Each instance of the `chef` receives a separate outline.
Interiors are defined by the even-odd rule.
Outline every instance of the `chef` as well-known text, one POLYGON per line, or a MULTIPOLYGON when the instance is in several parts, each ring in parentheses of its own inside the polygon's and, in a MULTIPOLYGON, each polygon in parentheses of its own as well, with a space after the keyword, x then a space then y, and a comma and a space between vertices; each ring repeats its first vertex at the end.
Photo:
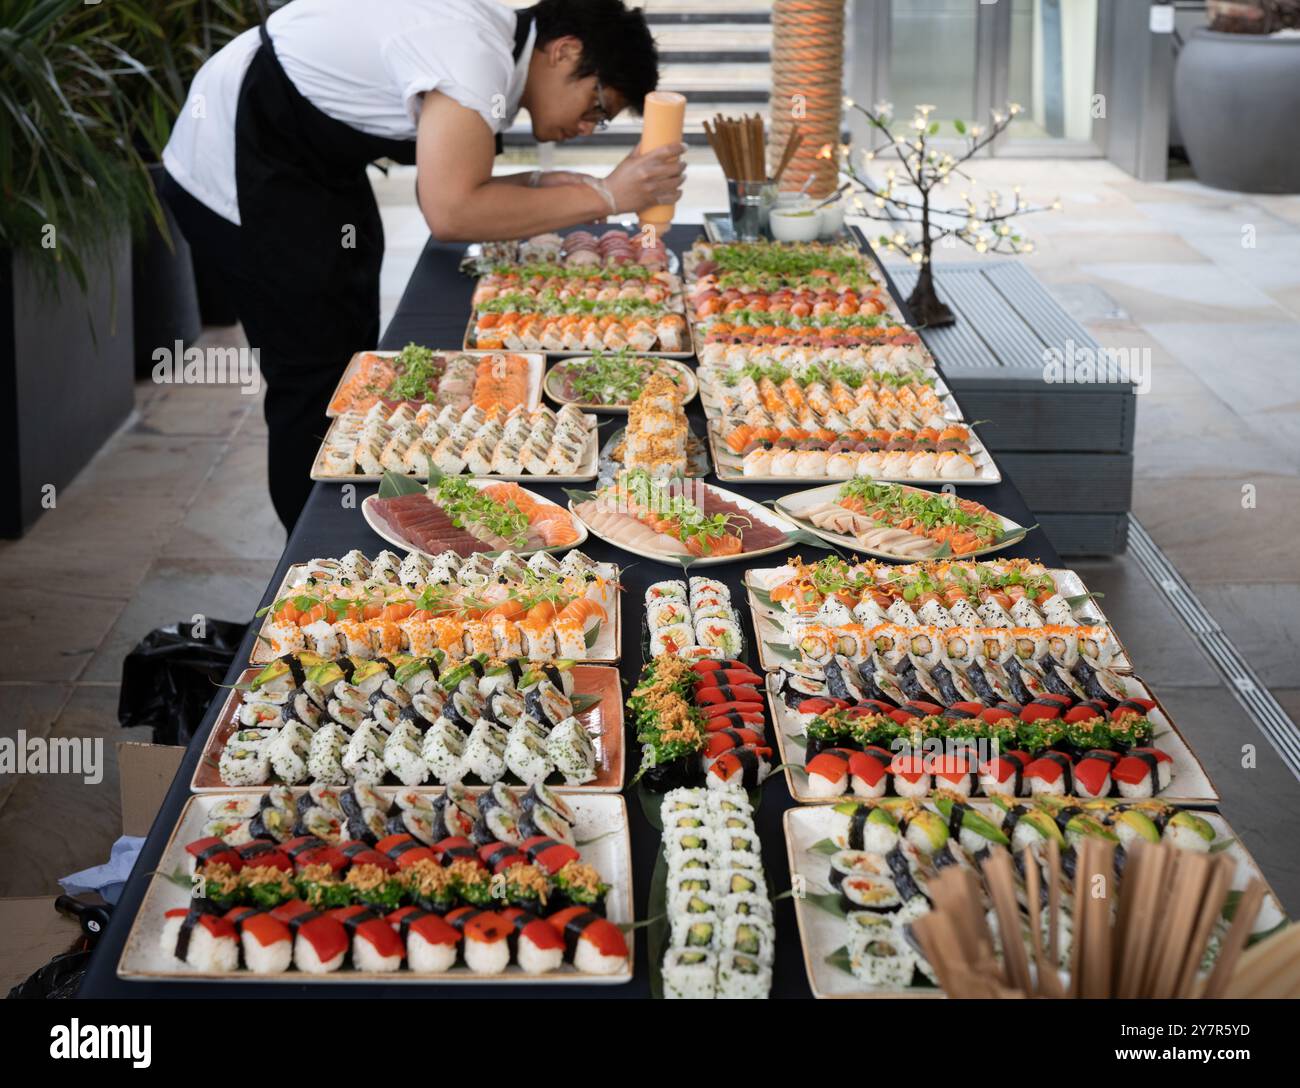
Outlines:
POLYGON ((658 80, 657 52, 642 13, 616 0, 546 0, 519 11, 490 0, 293 0, 221 49, 199 70, 163 155, 163 193, 192 249, 228 282, 250 347, 258 349, 264 383, 271 499, 282 522, 291 529, 310 493, 310 468, 324 430, 326 403, 352 353, 377 345, 383 228, 365 167, 381 158, 416 166, 418 204, 434 236, 441 241, 511 240, 678 200, 684 175, 681 144, 627 157, 604 179, 563 171, 493 176, 493 158, 519 109, 527 109, 536 140, 564 141, 602 129, 625 108, 637 111, 658 80))

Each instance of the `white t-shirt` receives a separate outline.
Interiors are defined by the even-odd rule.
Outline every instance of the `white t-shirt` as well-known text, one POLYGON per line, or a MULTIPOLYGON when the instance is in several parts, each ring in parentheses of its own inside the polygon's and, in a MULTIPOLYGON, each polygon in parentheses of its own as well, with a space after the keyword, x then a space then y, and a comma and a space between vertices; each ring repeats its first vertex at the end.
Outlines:
MULTIPOLYGON (((513 59, 516 12, 491 0, 295 0, 272 14, 266 25, 282 67, 298 91, 325 114, 368 134, 404 140, 415 139, 421 94, 435 89, 480 114, 494 134, 508 129, 518 111, 536 32, 534 25, 518 64, 513 59)), ((162 157, 165 166, 178 183, 208 208, 236 224, 240 222, 235 173, 235 119, 242 80, 260 41, 256 27, 240 34, 199 69, 162 157)))

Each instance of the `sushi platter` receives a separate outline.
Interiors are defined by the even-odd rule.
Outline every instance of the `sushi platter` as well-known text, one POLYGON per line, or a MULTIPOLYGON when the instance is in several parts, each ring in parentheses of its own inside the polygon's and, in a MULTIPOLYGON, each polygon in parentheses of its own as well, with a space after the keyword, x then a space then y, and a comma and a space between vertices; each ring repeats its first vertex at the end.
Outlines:
POLYGON ((757 653, 761 668, 772 672, 789 660, 788 648, 796 643, 800 622, 851 623, 889 623, 909 627, 937 626, 943 628, 1003 626, 1012 631, 1021 624, 1034 627, 1052 624, 1104 629, 1101 636, 1110 648, 1106 668, 1121 674, 1133 670, 1129 656, 1097 600, 1076 572, 1017 559, 1006 563, 986 559, 971 569, 975 577, 982 580, 979 592, 992 597, 992 602, 959 593, 946 601, 957 613, 941 606, 937 595, 927 609, 926 598, 935 595, 935 586, 953 595, 958 586, 947 582, 947 572, 956 569, 952 564, 925 564, 902 567, 869 563, 851 564, 838 557, 828 557, 810 565, 798 560, 776 568, 757 568, 745 572, 744 581, 758 644, 757 653), (995 591, 1000 577, 1012 588, 1033 579, 1047 579, 1039 593, 1043 603, 1012 604, 1011 597, 1004 598, 1017 615, 1001 610, 995 591), (847 594, 855 602, 846 618, 834 604, 825 604, 830 595, 816 588, 818 582, 847 594), (880 598, 873 603, 864 602, 861 588, 849 588, 861 580, 875 586, 880 598), (800 608, 794 605, 796 591, 802 593, 800 608), (954 600, 964 600, 969 608, 954 604, 954 600))
POLYGON ((626 806, 621 796, 540 791, 458 790, 454 800, 443 792, 368 790, 363 809, 351 794, 314 796, 298 789, 259 798, 241 794, 192 795, 181 813, 127 937, 117 969, 120 978, 199 982, 250 981, 290 984, 341 982, 384 983, 622 984, 632 980, 634 931, 621 932, 633 919, 632 875, 626 806), (555 833, 521 839, 522 846, 492 839, 532 829, 538 812, 555 833), (267 910, 278 925, 248 927, 243 905, 267 910), (482 847, 442 831, 483 827, 482 847), (319 831, 290 838, 305 811, 319 831), (360 839, 351 837, 356 822, 380 825, 360 839), (533 806, 514 816, 501 807, 523 801, 533 806), (571 949, 566 949, 565 926, 580 931, 571 949), (413 833, 393 832, 395 827, 413 828, 432 841, 431 847, 413 833), (489 890, 504 875, 504 899, 489 890), (250 834, 284 827, 280 837, 250 834), (458 860, 444 866, 447 850, 458 860), (585 905, 591 888, 599 898, 585 905))
POLYGON ((1000 470, 978 437, 970 431, 969 452, 903 454, 891 461, 889 453, 867 451, 849 437, 832 440, 810 438, 791 442, 789 448, 774 448, 764 444, 742 445, 743 455, 723 436, 724 421, 716 418, 708 421, 708 443, 718 479, 724 482, 765 484, 798 483, 813 479, 848 480, 857 476, 876 480, 933 486, 959 483, 965 486, 994 485, 1002 480, 1000 470), (940 475, 946 469, 951 475, 940 475))
POLYGON ((662 374, 677 384, 681 391, 680 404, 690 403, 700 389, 693 369, 679 361, 660 358, 642 359, 625 352, 579 356, 562 360, 552 366, 546 375, 543 388, 546 395, 557 404, 572 405, 581 411, 626 414, 647 379, 654 374, 662 374))
POLYGON ((616 664, 621 654, 622 594, 617 590, 619 570, 616 564, 595 562, 574 548, 559 560, 542 551, 524 561, 512 552, 490 558, 480 552, 466 560, 450 551, 431 558, 415 552, 403 558, 385 550, 371 560, 356 550, 339 559, 318 559, 290 566, 263 618, 249 663, 264 666, 284 654, 309 650, 329 659, 345 653, 368 658, 406 652, 422 657, 441 651, 454 663, 472 655, 490 658, 573 659, 589 664, 616 664), (355 601, 362 619, 340 622, 354 612, 341 604, 355 601), (427 602, 435 607, 431 619, 416 615, 427 602), (503 621, 487 617, 483 605, 502 613, 503 621))
POLYGON ((844 484, 832 484, 788 495, 776 502, 776 510, 832 545, 888 559, 908 561, 954 555, 958 558, 971 558, 1001 550, 1023 540, 1029 529, 952 492, 932 492, 909 486, 855 478, 844 484), (898 524, 904 520, 912 523, 912 507, 919 502, 926 513, 934 513, 944 506, 952 510, 927 534, 914 533, 898 524))
POLYGON ((327 414, 330 418, 348 413, 364 413, 380 403, 392 408, 401 403, 465 409, 474 404, 484 411, 496 408, 504 412, 520 407, 532 410, 539 406, 546 357, 538 352, 511 353, 430 349, 411 344, 401 351, 370 351, 353 354, 328 403, 327 414))
MULTIPOLYGON (((345 661, 325 691, 320 674, 335 663, 322 662, 303 674, 314 690, 268 680, 275 667, 247 670, 224 702, 192 777, 191 790, 196 793, 260 792, 269 784, 301 784, 319 769, 320 752, 334 745, 331 758, 346 765, 348 749, 368 717, 385 728, 386 746, 404 744, 403 719, 414 723, 419 737, 406 757, 394 757, 377 785, 399 785, 395 766, 413 787, 454 780, 473 784, 478 772, 465 766, 466 753, 476 730, 494 736, 506 771, 499 780, 514 784, 545 771, 545 780, 584 792, 608 793, 621 791, 624 778, 623 709, 617 668, 579 664, 562 671, 571 679, 566 687, 561 671, 521 664, 516 671, 500 665, 477 678, 477 703, 451 720, 443 712, 448 686, 444 673, 434 682, 428 664, 413 658, 394 670, 388 662, 345 661), (587 740, 566 745, 566 736, 556 733, 569 717, 575 718, 587 740), (446 750, 424 751, 445 743, 441 736, 461 746, 461 755, 445 768, 446 750), (286 729, 300 733, 298 721, 308 730, 284 752, 267 750, 288 739, 286 729), (366 674, 383 678, 378 688, 359 681, 366 674), (396 698, 375 704, 373 690, 396 698), (528 706, 533 684, 537 684, 536 706, 528 706), (310 691, 316 690, 323 705, 310 703, 310 691), (340 727, 319 740, 322 730, 331 724, 340 727), (480 713, 490 717, 486 726, 477 725, 480 713), (515 685, 527 678, 531 681, 521 693, 515 685), (302 742, 307 744, 307 759, 302 759, 302 742), (294 779, 288 782, 278 771, 284 770, 294 779)), ((354 778, 343 765, 339 777, 348 785, 354 778)), ((485 770, 489 779, 500 767, 485 770)))
POLYGON ((1057 727, 1001 716, 994 719, 1002 738, 1000 756, 989 739, 993 731, 970 704, 973 726, 965 737, 961 721, 932 716, 908 717, 920 709, 904 702, 902 712, 883 706, 860 706, 862 717, 855 710, 802 713, 783 696, 781 673, 768 674, 764 685, 777 746, 791 796, 800 803, 835 803, 854 796, 899 796, 899 789, 943 784, 1003 793, 1021 780, 1016 796, 1028 796, 1032 789, 1061 787, 1068 795, 1087 799, 1086 787, 1112 796, 1145 796, 1150 788, 1160 800, 1193 805, 1215 805, 1220 797, 1200 761, 1147 687, 1131 675, 1123 679, 1131 699, 1151 702, 1138 724, 1085 707, 1088 716, 1057 727), (1048 740, 1065 746, 1076 730, 1081 741, 1066 752, 1042 746, 1048 740), (1156 761, 1158 776, 1168 776, 1167 785, 1152 784, 1148 760, 1156 761), (1119 736, 1139 737, 1137 745, 1116 750, 1119 736), (813 753, 829 752, 828 758, 815 763, 813 753))
POLYGON ((372 495, 362 501, 362 512, 369 527, 388 543, 403 550, 431 556, 448 549, 464 557, 481 551, 496 554, 509 549, 522 557, 541 552, 558 552, 582 545, 588 535, 584 526, 573 521, 558 505, 513 483, 499 483, 489 479, 446 477, 430 484, 427 490, 395 496, 372 495), (475 500, 473 492, 491 501, 475 500), (476 507, 487 506, 481 517, 476 507))
POLYGON ((798 527, 768 508, 741 495, 691 479, 667 481, 638 470, 630 470, 596 492, 570 492, 569 510, 592 534, 632 554, 662 563, 675 564, 685 560, 699 566, 751 560, 786 549, 791 541, 790 536, 798 527))
MULTIPOLYGON (((855 819, 856 804, 798 806, 784 812, 784 829, 792 882, 803 892, 793 898, 809 986, 817 998, 942 997, 908 934, 907 923, 926 909, 919 895, 905 896, 897 882, 906 878, 909 888, 923 887, 940 853, 958 851, 967 858, 985 831, 1001 838, 1002 815, 990 801, 974 799, 962 819, 960 845, 949 838, 943 808, 932 798, 922 806, 903 801, 877 807, 882 814, 877 819, 855 819), (922 807, 929 815, 906 821, 922 807), (887 853, 901 850, 894 867, 887 853)), ((1184 848, 1225 853, 1238 862, 1233 888, 1241 891, 1250 879, 1265 880, 1258 866, 1222 816, 1212 812, 1177 811, 1162 803, 1094 802, 1092 818, 1117 829, 1121 843, 1145 834, 1184 848)), ((1017 851, 1057 828, 1048 805, 1029 825, 1023 816, 1011 841, 1017 851)), ((1254 926, 1256 934, 1267 932, 1286 920, 1276 897, 1270 890, 1254 926)), ((1075 816, 1064 834, 1075 839, 1075 816)), ((1068 941, 1062 940, 1062 959, 1068 964, 1068 941)))
POLYGON ((816 353, 796 354, 792 351, 762 363, 737 362, 734 366, 724 360, 699 366, 700 398, 708 418, 726 417, 758 426, 799 426, 812 431, 825 427, 839 433, 855 428, 918 429, 927 425, 938 427, 964 418, 948 385, 935 373, 919 374, 909 366, 897 371, 864 359, 854 362, 819 359, 816 353))
POLYGON ((451 476, 466 472, 499 480, 563 483, 589 481, 597 477, 598 455, 597 417, 567 408, 558 415, 545 406, 531 411, 516 408, 501 421, 472 408, 463 413, 448 409, 436 413, 402 404, 385 417, 382 405, 377 420, 350 413, 332 419, 313 466, 311 478, 323 482, 346 483, 379 482, 388 471, 427 481, 430 466, 451 476))

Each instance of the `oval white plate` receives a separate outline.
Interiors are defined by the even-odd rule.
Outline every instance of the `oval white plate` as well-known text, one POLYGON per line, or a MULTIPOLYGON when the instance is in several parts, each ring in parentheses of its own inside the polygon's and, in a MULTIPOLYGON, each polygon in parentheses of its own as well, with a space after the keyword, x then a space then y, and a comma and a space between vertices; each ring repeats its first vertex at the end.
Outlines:
MULTIPOLYGON (((694 557, 685 552, 679 553, 658 552, 629 547, 603 534, 585 521, 576 511, 572 499, 568 505, 569 512, 593 535, 620 549, 650 560, 671 565, 679 564, 682 558, 691 559, 690 569, 740 561, 744 562, 785 550, 791 545, 787 541, 767 548, 718 557, 694 557)), ((709 487, 719 497, 736 504, 748 515, 770 527, 786 532, 797 527, 787 518, 741 495, 724 489, 702 484, 709 487)))
MULTIPOLYGON (((840 490, 840 484, 831 484, 785 496, 778 500, 775 507, 802 528, 841 548, 861 554, 908 562, 932 557, 910 556, 867 547, 853 537, 820 529, 799 515, 799 510, 834 501, 840 490)), ((999 519, 1005 531, 1016 534, 994 545, 950 558, 968 559, 998 551, 1016 544, 1026 536, 1029 530, 993 511, 999 519)), ((913 491, 925 491, 926 489, 899 484, 913 491)))
MULTIPOLYGON (((362 502, 362 513, 369 527, 389 544, 408 552, 431 555, 395 533, 390 531, 384 522, 373 512, 372 505, 379 496, 369 496, 362 502)), ((588 537, 587 525, 574 515, 578 538, 572 542, 561 545, 514 551, 518 556, 529 556, 541 551, 562 552, 581 546, 588 537)), ((471 485, 480 489, 502 481, 489 478, 474 477, 467 480, 471 485)), ((550 500, 533 492, 523 489, 534 500, 547 505, 558 506, 550 500)))
MULTIPOLYGON (((629 406, 582 402, 566 399, 552 388, 552 378, 558 378, 557 368, 573 363, 583 362, 590 359, 590 354, 561 360, 548 370, 543 383, 543 391, 550 400, 561 405, 573 405, 585 412, 598 412, 610 414, 627 414, 629 406)), ((692 369, 680 361, 660 357, 656 360, 676 369, 683 377, 685 392, 682 403, 687 405, 699 392, 699 384, 692 369)))

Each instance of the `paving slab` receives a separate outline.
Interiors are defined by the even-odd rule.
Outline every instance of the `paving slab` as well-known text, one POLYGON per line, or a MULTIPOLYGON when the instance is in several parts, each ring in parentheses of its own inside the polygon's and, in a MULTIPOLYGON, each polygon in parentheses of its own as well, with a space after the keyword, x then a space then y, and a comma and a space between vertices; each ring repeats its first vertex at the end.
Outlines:
POLYGON ((1296 623, 1300 612, 1300 585, 1293 583, 1260 583, 1246 584, 1229 583, 1200 586, 1197 592, 1202 601, 1265 685, 1270 688, 1300 685, 1300 626, 1296 623))
POLYGON ((115 683, 120 680, 122 661, 139 640, 155 628, 177 622, 188 622, 195 614, 240 623, 249 621, 257 607, 276 566, 275 559, 194 559, 160 558, 153 563, 148 574, 87 666, 83 680, 115 683))
POLYGON ((162 551, 162 556, 184 559, 278 559, 284 548, 286 534, 270 502, 267 480, 267 449, 265 439, 233 442, 218 461, 200 500, 193 504, 162 551))
POLYGON ((1180 479, 1140 480, 1135 482, 1134 511, 1147 530, 1179 570, 1193 585, 1254 582, 1268 583, 1300 581, 1300 552, 1295 543, 1296 510, 1300 508, 1300 481, 1293 476, 1259 475, 1243 480, 1180 479), (1255 487, 1255 509, 1242 508, 1244 486, 1255 487))
MULTIPOLYGON (((20 731, 25 738, 48 736, 72 691, 71 685, 64 684, 2 683, 0 687, 0 737, 18 743, 20 731)), ((0 774, 0 823, 4 819, 3 808, 18 780, 17 774, 0 774)))
POLYGON ((122 740, 149 741, 148 728, 120 729, 116 719, 117 686, 77 686, 49 736, 53 738, 95 738, 102 744, 102 780, 95 784, 86 783, 82 775, 32 774, 21 776, 0 815, 0 897, 59 894, 58 878, 107 860, 113 843, 121 834, 120 796, 115 743, 122 740))
POLYGON ((1137 673, 1160 695, 1169 687, 1215 687, 1221 684, 1219 676, 1168 602, 1131 558, 1120 557, 1113 559, 1072 561, 1070 566, 1077 571, 1090 591, 1104 595, 1098 602, 1126 647, 1137 673))

